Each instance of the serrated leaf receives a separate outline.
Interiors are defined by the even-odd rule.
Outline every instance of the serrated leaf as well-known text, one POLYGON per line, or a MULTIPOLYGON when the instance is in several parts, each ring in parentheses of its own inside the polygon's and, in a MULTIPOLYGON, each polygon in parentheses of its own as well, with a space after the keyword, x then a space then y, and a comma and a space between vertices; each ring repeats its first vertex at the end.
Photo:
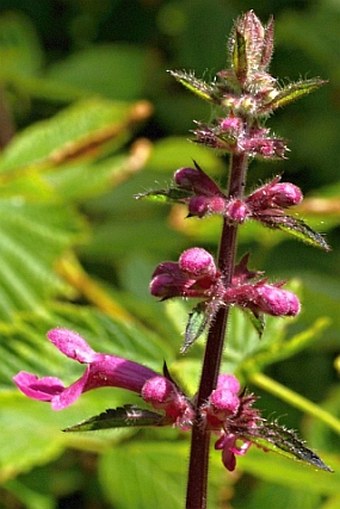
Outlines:
POLYGON ((98 98, 93 98, 78 102, 65 109, 50 119, 39 122, 29 127, 16 136, 3 152, 0 161, 0 172, 5 172, 26 167, 35 166, 42 167, 59 165, 64 162, 86 156, 93 158, 98 157, 107 143, 120 136, 125 135, 127 129, 130 125, 147 117, 150 112, 149 103, 143 102, 133 104, 111 101, 98 98))
POLYGON ((210 317, 205 303, 202 302, 195 306, 189 314, 189 316, 185 331, 185 337, 184 342, 181 348, 181 353, 186 353, 189 348, 201 335, 205 330, 210 320, 210 317))
POLYGON ((312 92, 328 82, 317 78, 313 78, 308 80, 304 80, 289 84, 280 90, 271 101, 263 105, 259 112, 270 112, 275 110, 280 107, 283 107, 312 92))
POLYGON ((6 200, 0 199, 0 212, 1 216, 0 229, 0 276, 1 280, 0 299, 0 320, 13 318, 14 313, 19 310, 31 310, 44 306, 45 300, 58 294, 66 296, 72 294, 71 288, 57 275, 53 266, 65 250, 78 242, 83 236, 83 224, 79 217, 72 211, 60 206, 60 204, 30 203, 15 198, 6 200))
POLYGON ((264 225, 270 228, 287 232, 306 243, 314 247, 318 247, 326 252, 332 250, 322 235, 315 231, 302 220, 290 216, 280 215, 262 215, 254 219, 261 221, 260 222, 264 225))
POLYGON ((125 406, 114 409, 109 409, 98 415, 81 422, 81 423, 67 427, 62 431, 67 432, 77 432, 99 430, 103 429, 133 427, 158 426, 165 424, 163 416, 149 410, 140 408, 134 405, 123 405, 125 406))
POLYGON ((199 97, 210 102, 216 102, 215 97, 215 89, 214 85, 209 84, 204 81, 197 78, 193 72, 179 71, 174 71, 170 70, 169 72, 175 79, 192 92, 199 97))
POLYGON ((295 432, 284 427, 275 422, 265 422, 262 426, 254 427, 254 430, 248 431, 245 435, 253 442, 262 449, 276 452, 291 459, 295 459, 315 468, 329 472, 334 471, 328 466, 327 466, 317 454, 306 446, 304 442, 297 436, 295 432))

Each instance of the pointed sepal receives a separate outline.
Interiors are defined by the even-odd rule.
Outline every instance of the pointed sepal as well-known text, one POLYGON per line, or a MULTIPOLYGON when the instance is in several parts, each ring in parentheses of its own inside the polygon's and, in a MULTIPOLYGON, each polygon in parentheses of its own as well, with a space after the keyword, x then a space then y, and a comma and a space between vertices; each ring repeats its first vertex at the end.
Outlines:
POLYGON ((192 72, 180 71, 174 70, 170 70, 169 73, 180 83, 189 90, 202 99, 211 102, 216 102, 216 88, 214 84, 210 84, 196 77, 196 75, 192 72))
POLYGON ((241 32, 236 29, 235 33, 235 37, 233 46, 232 61, 232 66, 236 76, 239 82, 243 84, 247 77, 248 66, 246 48, 246 42, 245 38, 241 32))
POLYGON ((289 84, 277 92, 268 102, 263 103, 259 109, 259 113, 269 113, 281 107, 283 107, 307 95, 328 82, 319 78, 313 78, 308 80, 303 80, 289 84))
POLYGON ((90 418, 78 424, 68 427, 63 430, 65 432, 78 432, 130 427, 162 426, 167 424, 166 419, 163 415, 132 405, 123 405, 125 406, 114 409, 109 409, 98 415, 90 418))
POLYGON ((294 431, 290 430, 285 427, 280 425, 276 422, 271 422, 263 421, 263 424, 257 426, 250 430, 249 428, 245 436, 259 447, 266 451, 270 450, 291 459, 297 460, 305 464, 320 470, 330 472, 334 471, 329 466, 325 464, 319 456, 305 445, 304 441, 301 440, 294 431))
POLYGON ((315 231, 304 222, 303 220, 295 218, 291 216, 283 215, 268 215, 270 214, 256 217, 263 225, 273 229, 278 229, 294 236, 305 243, 323 250, 329 252, 331 249, 323 236, 319 233, 315 231))

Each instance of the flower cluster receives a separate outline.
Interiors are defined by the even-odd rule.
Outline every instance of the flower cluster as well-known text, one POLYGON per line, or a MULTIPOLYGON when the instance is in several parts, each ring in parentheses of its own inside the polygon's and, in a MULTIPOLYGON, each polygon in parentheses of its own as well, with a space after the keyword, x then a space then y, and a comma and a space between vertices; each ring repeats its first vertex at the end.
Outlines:
POLYGON ((259 272, 250 272, 247 267, 248 256, 244 257, 235 269, 231 285, 225 285, 221 272, 217 269, 213 257, 203 248, 195 247, 188 249, 182 253, 177 262, 162 262, 154 271, 150 285, 151 294, 164 300, 173 297, 199 298, 214 303, 215 312, 219 305, 236 305, 242 308, 247 308, 255 314, 264 313, 276 316, 295 316, 300 311, 300 304, 298 299, 292 292, 282 289, 283 282, 269 284, 266 279, 258 279, 259 272))
POLYGON ((282 217, 286 209, 302 202, 303 196, 301 190, 292 183, 282 182, 280 176, 275 177, 272 181, 265 184, 254 191, 243 199, 230 197, 226 196, 219 187, 199 166, 195 168, 184 167, 177 170, 174 175, 174 181, 177 188, 187 191, 188 196, 181 199, 188 204, 189 216, 196 216, 201 218, 213 214, 218 214, 223 216, 233 223, 241 224, 247 219, 253 219, 266 224, 274 217, 282 217))
POLYGON ((224 466, 230 471, 234 471, 236 464, 236 455, 244 455, 251 445, 249 438, 251 431, 262 424, 262 419, 257 409, 252 408, 253 403, 257 400, 253 394, 240 394, 240 385, 237 379, 233 375, 221 374, 218 378, 217 387, 212 392, 207 402, 201 409, 201 413, 204 415, 207 428, 217 434, 218 438, 215 444, 215 450, 222 450, 222 459, 224 466))
MULTIPOLYGON (((80 335, 67 329, 57 328, 48 332, 47 337, 60 351, 68 357, 86 365, 85 373, 75 382, 67 387, 57 378, 48 376, 40 378, 33 374, 20 371, 14 378, 15 385, 27 396, 36 400, 50 402, 53 410, 61 410, 74 403, 83 393, 93 389, 107 386, 121 388, 137 393, 155 409, 163 411, 164 415, 163 424, 172 424, 184 431, 190 430, 196 415, 193 403, 169 376, 161 375, 138 363, 116 356, 95 352, 80 335)), ((235 469, 235 455, 243 454, 250 445, 250 441, 244 438, 247 429, 256 425, 259 418, 258 411, 251 408, 254 398, 250 396, 239 396, 240 384, 233 375, 220 375, 217 386, 206 403, 199 411, 205 426, 219 436, 215 449, 222 449, 223 464, 230 470, 235 469), (237 438, 245 441, 241 448, 236 445, 237 438)))
POLYGON ((193 131, 196 142, 212 148, 237 154, 247 152, 252 158, 256 156, 265 159, 284 158, 287 150, 286 142, 281 138, 275 137, 270 135, 270 129, 258 125, 248 129, 246 123, 239 117, 235 117, 232 112, 229 116, 219 119, 212 124, 208 125, 201 122, 196 122, 197 128, 193 131))

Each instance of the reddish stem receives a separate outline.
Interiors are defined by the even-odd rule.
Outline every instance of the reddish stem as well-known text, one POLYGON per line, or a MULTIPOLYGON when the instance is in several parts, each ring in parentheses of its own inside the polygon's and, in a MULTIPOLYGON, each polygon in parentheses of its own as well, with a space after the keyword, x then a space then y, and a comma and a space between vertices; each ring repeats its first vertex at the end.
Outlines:
MULTIPOLYGON (((206 507, 209 455, 210 433, 205 429, 198 412, 198 417, 193 425, 187 491, 186 509, 205 509, 206 507)), ((219 310, 209 332, 207 340, 202 371, 197 400, 197 410, 205 402, 216 385, 219 372, 224 345, 225 334, 229 311, 229 307, 224 307, 219 310)), ((237 225, 231 224, 224 220, 219 249, 218 265, 222 272, 226 285, 230 284, 234 270, 237 246, 237 225)), ((242 154, 232 156, 230 164, 230 172, 227 193, 229 197, 242 198, 244 190, 247 165, 247 156, 242 154)))

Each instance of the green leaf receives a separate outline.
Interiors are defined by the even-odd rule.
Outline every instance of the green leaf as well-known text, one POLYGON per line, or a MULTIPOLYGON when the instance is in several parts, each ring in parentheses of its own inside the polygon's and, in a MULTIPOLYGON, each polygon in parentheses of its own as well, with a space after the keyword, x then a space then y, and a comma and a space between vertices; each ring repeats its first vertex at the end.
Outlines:
POLYGON ((89 431, 112 428, 139 427, 163 425, 164 417, 161 415, 146 409, 143 409, 133 405, 123 405, 125 406, 114 409, 109 409, 102 413, 78 424, 67 427, 62 431, 67 432, 76 432, 89 431))
POLYGON ((77 88, 92 94, 100 95, 115 100, 131 100, 140 99, 145 96, 144 90, 146 85, 147 78, 153 63, 147 51, 138 45, 119 43, 114 44, 98 44, 86 49, 72 53, 65 59, 52 64, 47 71, 46 76, 49 81, 57 83, 62 87, 67 86, 77 88))
POLYGON ((149 106, 145 103, 138 103, 134 105, 97 98, 78 102, 60 112, 52 118, 37 123, 29 127, 16 136, 6 148, 0 159, 0 172, 8 171, 33 165, 42 167, 59 165, 68 160, 83 157, 89 155, 93 160, 94 156, 98 157, 106 144, 125 133, 130 124, 142 119, 149 114, 149 106))
POLYGON ((2 80, 10 79, 13 73, 18 73, 25 76, 34 75, 41 65, 42 57, 42 51, 36 33, 35 28, 30 19, 17 11, 13 11, 2 15, 0 18, 0 54, 1 66, 0 75, 2 80))
POLYGON ((262 106, 262 111, 266 113, 266 112, 270 112, 280 107, 283 107, 290 103, 291 103, 302 97, 309 94, 323 85, 327 83, 327 81, 322 80, 319 78, 313 78, 308 80, 303 80, 293 83, 289 84, 280 90, 278 92, 272 100, 262 106))
POLYGON ((5 487, 6 491, 11 492, 15 499, 16 500, 20 501, 23 507, 27 509, 35 509, 39 506, 39 509, 55 509, 55 501, 54 494, 50 492, 48 493, 44 493, 40 492, 39 488, 32 488, 24 483, 16 479, 11 480, 6 482, 5 487))
POLYGON ((309 509, 321 509, 322 497, 320 494, 310 492, 310 490, 301 488, 295 488, 279 485, 277 482, 269 483, 262 482, 257 479, 256 485, 251 491, 251 495, 247 498, 247 502, 244 506, 244 509, 260 509, 258 508, 268 509, 271 507, 275 507, 275 509, 294 509, 298 508, 309 509))
POLYGON ((268 450, 276 452, 291 459, 295 459, 311 466, 315 468, 329 472, 334 472, 329 466, 325 464, 319 456, 305 445, 303 441, 292 431, 280 425, 276 422, 265 422, 263 425, 255 427, 244 435, 258 446, 266 451, 268 450))
POLYGON ((83 238, 83 225, 78 216, 72 211, 60 206, 60 204, 30 203, 14 198, 12 199, 0 199, 0 213, 2 219, 0 225, 0 276, 1 280, 0 299, 0 319, 14 318, 12 314, 18 310, 31 310, 44 307, 44 300, 58 294, 66 296, 72 294, 71 288, 56 274, 54 266, 58 258, 69 248, 83 238))
POLYGON ((190 347, 201 335, 206 329, 211 319, 208 313, 207 307, 204 302, 200 302, 193 308, 189 314, 189 316, 185 331, 185 337, 184 342, 181 348, 181 353, 186 353, 190 347))
POLYGON ((253 313, 252 311, 248 312, 247 309, 242 310, 246 313, 255 329, 259 336, 259 338, 261 338, 264 332, 265 328, 265 317, 263 314, 259 313, 253 313))
POLYGON ((146 168, 148 171, 165 172, 174 173, 176 169, 185 166, 192 166, 194 159, 208 174, 218 174, 225 169, 224 162, 217 155, 203 147, 189 142, 187 138, 176 136, 171 136, 155 142, 152 149, 151 156, 147 163, 146 168))
POLYGON ((45 183, 62 197, 66 201, 76 202, 102 195, 118 185, 126 179, 130 178, 132 174, 136 173, 144 164, 144 156, 138 159, 138 155, 133 151, 131 154, 123 155, 122 154, 110 157, 106 157, 105 160, 84 162, 77 164, 67 164, 58 167, 57 171, 53 170, 45 172, 42 177, 45 183))
POLYGON ((340 464, 339 459, 335 456, 322 454, 326 461, 332 465, 334 471, 331 475, 327 472, 307 468, 299 462, 286 461, 280 456, 276 454, 264 454, 263 451, 255 447, 253 447, 243 456, 238 458, 238 464, 241 469, 253 475, 258 478, 281 485, 295 488, 325 495, 337 495, 340 481, 340 464))
POLYGON ((262 224, 270 228, 287 232, 306 243, 314 247, 317 247, 327 252, 331 249, 322 235, 310 228, 303 220, 287 216, 262 215, 258 219, 262 224))
MULTIPOLYGON (((125 443, 113 450, 109 451, 100 458, 99 469, 99 479, 108 500, 116 509, 128 509, 132 508, 147 509, 158 507, 164 509, 182 509, 184 505, 185 493, 185 483, 187 472, 188 444, 186 440, 174 440, 178 436, 176 430, 171 430, 172 439, 152 441, 145 440, 125 443)), ((208 509, 215 509, 218 505, 221 486, 225 489, 232 482, 225 474, 218 455, 214 455, 210 465, 208 509)))
POLYGON ((66 427, 72 422, 79 420, 85 415, 98 412, 114 402, 118 404, 123 403, 127 396, 120 390, 107 392, 98 390, 92 393, 88 393, 73 406, 61 412, 54 412, 48 404, 31 400, 13 390, 8 391, 0 391, 0 404, 1 408, 0 423, 3 430, 0 437, 0 481, 3 482, 16 476, 20 473, 29 470, 35 466, 50 462, 60 456, 67 447, 74 447, 85 451, 100 452, 111 447, 113 443, 127 437, 133 430, 102 431, 100 436, 99 433, 83 435, 62 433, 61 430, 66 427))
POLYGON ((167 189, 153 190, 137 194, 135 197, 137 199, 142 199, 146 198, 153 202, 163 202, 167 203, 176 202, 182 202, 191 196, 192 194, 191 192, 184 189, 174 187, 170 187, 167 189))
POLYGON ((179 509, 183 507, 184 493, 184 484, 187 452, 184 446, 174 442, 165 443, 159 442, 152 443, 148 442, 131 444, 126 444, 103 456, 99 465, 99 477, 104 490, 110 502, 118 509, 137 507, 143 509, 154 507, 162 507, 162 509, 179 509))

